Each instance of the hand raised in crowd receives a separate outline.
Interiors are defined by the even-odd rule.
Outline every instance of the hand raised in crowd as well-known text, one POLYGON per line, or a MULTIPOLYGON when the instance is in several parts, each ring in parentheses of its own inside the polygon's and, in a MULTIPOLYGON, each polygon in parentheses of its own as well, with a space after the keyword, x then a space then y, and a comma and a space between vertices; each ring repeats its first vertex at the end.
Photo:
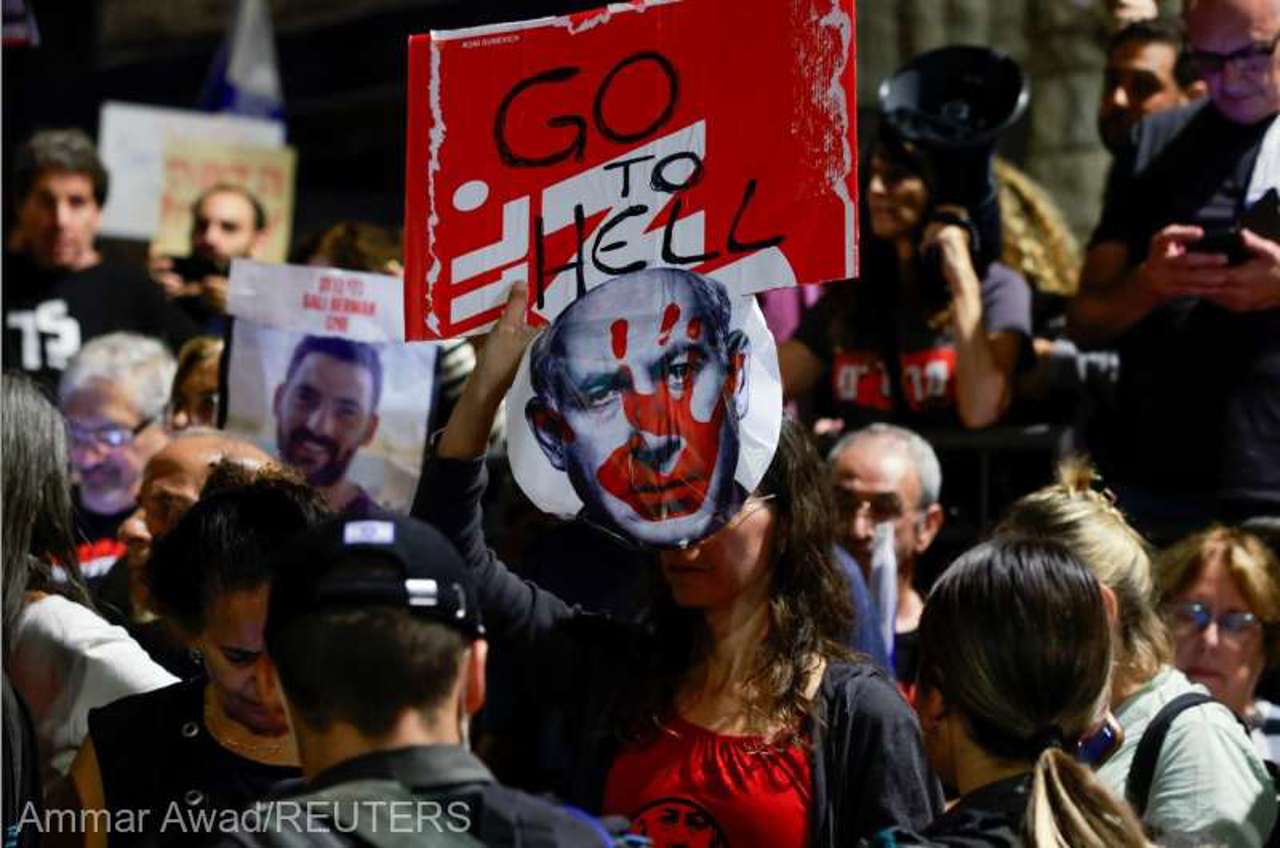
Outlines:
POLYGON ((528 292, 526 283, 522 281, 512 286, 504 312, 479 348, 477 363, 437 445, 436 455, 446 458, 470 458, 483 455, 487 447, 488 434, 503 398, 512 384, 525 350, 539 332, 538 328, 529 326, 525 319, 528 292))
POLYGON ((197 284, 201 299, 208 308, 218 314, 226 314, 229 294, 229 280, 226 276, 216 275, 206 275, 197 284))
POLYGON ((1242 264, 1225 269, 1223 282, 1202 296, 1229 310, 1237 312, 1249 312, 1280 308, 1280 244, 1245 229, 1240 232, 1245 247, 1253 256, 1242 264))
MULTIPOLYGON (((921 251, 938 250, 941 258, 940 267, 951 294, 954 306, 953 319, 981 322, 981 284, 973 264, 969 234, 964 227, 957 224, 936 220, 927 224, 921 244, 921 251)), ((938 211, 967 219, 967 214, 962 207, 950 205, 938 206, 938 211)))
POLYGON ((1152 237, 1148 257, 1139 267, 1137 277, 1138 283, 1156 304, 1181 296, 1209 297, 1220 289, 1227 276, 1227 256, 1217 253, 1201 253, 1193 250, 1193 245, 1205 235, 1201 227, 1174 224, 1165 227, 1152 237))
POLYGON ((173 258, 164 254, 150 253, 148 260, 148 269, 150 277, 162 290, 167 298, 172 299, 178 297, 195 295, 200 293, 200 288, 198 283, 189 282, 173 270, 174 266, 173 258))

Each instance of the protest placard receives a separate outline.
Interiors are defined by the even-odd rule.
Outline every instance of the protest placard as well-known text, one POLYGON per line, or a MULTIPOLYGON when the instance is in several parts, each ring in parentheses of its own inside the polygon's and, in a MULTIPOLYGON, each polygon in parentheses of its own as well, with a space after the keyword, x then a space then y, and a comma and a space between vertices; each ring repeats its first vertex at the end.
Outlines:
POLYGON ((163 188, 161 193, 159 226, 153 244, 153 252, 183 256, 189 254, 193 203, 204 190, 220 183, 239 185, 247 189, 262 203, 266 216, 266 241, 260 256, 263 260, 282 262, 287 256, 293 216, 296 154, 292 148, 264 148, 176 139, 165 147, 163 188))
POLYGON ((651 267, 679 267, 712 276, 735 295, 854 277, 858 265, 853 0, 755 0, 730 4, 713 0, 635 0, 569 16, 415 36, 410 39, 405 246, 406 334, 413 339, 482 333, 497 317, 513 280, 529 281, 531 322, 550 321, 569 304, 606 280, 651 267))
POLYGON ((113 101, 106 101, 100 111, 98 151, 111 177, 111 188, 102 214, 101 231, 104 236, 150 241, 158 232, 160 223, 160 200, 165 178, 164 158, 166 145, 172 140, 188 139, 227 144, 277 148, 284 144, 285 128, 281 122, 224 113, 211 113, 113 101))
POLYGON ((753 297, 732 293, 714 279, 679 269, 658 268, 612 278, 563 310, 527 351, 506 402, 509 458, 515 480, 538 507, 555 515, 581 518, 607 531, 656 548, 685 546, 714 532, 734 517, 764 476, 778 443, 782 414, 782 395, 774 340, 753 297))
POLYGON ((225 429, 251 441, 303 473, 337 508, 364 513, 372 504, 406 512, 415 490, 426 441, 433 397, 437 345, 428 342, 404 343, 400 278, 328 268, 275 265, 235 259, 231 271, 229 310, 234 317, 227 368, 225 429))

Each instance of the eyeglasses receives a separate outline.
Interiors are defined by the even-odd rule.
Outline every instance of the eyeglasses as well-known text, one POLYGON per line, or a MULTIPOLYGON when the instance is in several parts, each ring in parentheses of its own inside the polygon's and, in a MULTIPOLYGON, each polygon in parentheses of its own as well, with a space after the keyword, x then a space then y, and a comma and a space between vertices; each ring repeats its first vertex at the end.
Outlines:
POLYGON ((153 416, 145 419, 135 427, 131 428, 120 425, 111 425, 94 428, 83 428, 71 422, 67 422, 67 434, 71 445, 90 445, 114 450, 131 445, 142 432, 156 421, 153 416))
POLYGON ((1202 602, 1182 602, 1169 605, 1166 612, 1176 636, 1189 636, 1204 632, 1211 623, 1216 623, 1220 633, 1227 637, 1238 639, 1260 626, 1261 622, 1254 613, 1246 611, 1231 611, 1215 616, 1212 610, 1202 602))
POLYGON ((895 521, 914 510, 906 509, 899 495, 893 492, 879 493, 863 496, 837 485, 834 490, 834 499, 837 510, 842 517, 849 518, 857 517, 866 508, 874 525, 888 521, 895 521))
POLYGON ((1188 50, 1188 56, 1201 77, 1221 74, 1228 63, 1233 64, 1240 73, 1255 75, 1263 73, 1270 65, 1272 56, 1280 40, 1280 34, 1266 42, 1257 42, 1228 53, 1198 50, 1188 50))

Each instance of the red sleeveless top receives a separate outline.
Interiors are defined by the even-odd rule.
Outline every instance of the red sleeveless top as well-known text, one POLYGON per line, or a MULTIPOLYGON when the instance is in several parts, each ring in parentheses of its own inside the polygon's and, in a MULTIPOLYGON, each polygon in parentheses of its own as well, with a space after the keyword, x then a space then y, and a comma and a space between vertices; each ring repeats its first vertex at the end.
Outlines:
POLYGON ((610 766, 602 811, 607 815, 622 815, 631 819, 631 831, 649 837, 655 847, 684 846, 695 848, 801 848, 806 844, 811 793, 811 753, 802 739, 783 749, 765 746, 760 737, 722 736, 676 717, 657 736, 643 745, 626 747, 610 766))

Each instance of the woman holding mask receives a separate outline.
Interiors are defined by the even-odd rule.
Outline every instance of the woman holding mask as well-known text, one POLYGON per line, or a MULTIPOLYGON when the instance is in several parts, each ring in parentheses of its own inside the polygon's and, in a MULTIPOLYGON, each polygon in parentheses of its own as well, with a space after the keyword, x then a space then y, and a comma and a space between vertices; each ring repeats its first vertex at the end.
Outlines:
POLYGON ((659 844, 686 840, 693 829, 735 844, 846 845, 889 825, 923 826, 940 808, 936 786, 924 763, 917 724, 886 674, 865 662, 850 661, 841 645, 849 624, 848 593, 832 555, 832 515, 824 466, 798 426, 785 422, 772 465, 738 514, 717 532, 684 549, 663 549, 657 556, 660 574, 645 622, 636 626, 581 612, 511 574, 487 547, 480 529, 486 435, 535 331, 524 324, 525 290, 517 287, 440 439, 413 512, 448 535, 472 567, 495 649, 517 652, 520 698, 547 743, 529 754, 537 784, 590 811, 624 815, 659 844))

